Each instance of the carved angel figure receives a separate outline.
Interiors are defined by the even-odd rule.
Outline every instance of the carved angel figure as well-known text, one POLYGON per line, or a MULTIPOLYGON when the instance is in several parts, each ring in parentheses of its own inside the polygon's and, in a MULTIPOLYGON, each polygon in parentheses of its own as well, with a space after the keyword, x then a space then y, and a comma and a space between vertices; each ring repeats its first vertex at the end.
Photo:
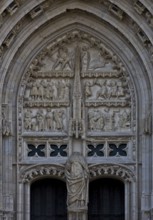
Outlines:
POLYGON ((66 164, 65 168, 65 172, 67 188, 67 193, 68 191, 67 197, 67 201, 68 209, 73 210, 71 211, 76 210, 86 208, 88 203, 88 186, 89 176, 88 178, 89 173, 87 164, 84 157, 78 152, 74 152, 67 161, 66 164))

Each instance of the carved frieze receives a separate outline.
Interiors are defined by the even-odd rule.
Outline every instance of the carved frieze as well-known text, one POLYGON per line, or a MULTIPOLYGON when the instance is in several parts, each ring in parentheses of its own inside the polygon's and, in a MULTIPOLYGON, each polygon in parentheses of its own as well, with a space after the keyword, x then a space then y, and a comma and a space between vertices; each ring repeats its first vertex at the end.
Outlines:
POLYGON ((37 132, 52 131, 64 131, 66 126, 65 122, 66 118, 66 113, 65 109, 62 108, 58 109, 52 109, 48 108, 44 109, 42 108, 38 108, 40 109, 26 109, 24 113, 24 131, 32 132, 39 131, 37 132))

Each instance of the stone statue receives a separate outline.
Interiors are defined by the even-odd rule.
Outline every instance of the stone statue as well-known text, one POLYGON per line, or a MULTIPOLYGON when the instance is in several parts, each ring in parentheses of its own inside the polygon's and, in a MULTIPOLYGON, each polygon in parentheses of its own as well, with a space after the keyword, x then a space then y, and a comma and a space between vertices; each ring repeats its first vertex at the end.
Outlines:
POLYGON ((44 123, 44 114, 42 109, 40 109, 37 111, 36 118, 38 129, 38 131, 44 131, 45 126, 44 123))
POLYGON ((88 201, 88 186, 89 176, 88 178, 89 173, 87 164, 84 157, 78 152, 74 152, 67 161, 66 163, 65 170, 66 181, 67 187, 67 202, 68 210, 74 211, 85 210, 87 209, 88 201))
POLYGON ((63 124, 63 120, 64 110, 60 110, 62 109, 55 111, 54 112, 54 117, 55 125, 55 129, 59 130, 63 130, 64 126, 63 124))
POLYGON ((50 108, 47 108, 46 119, 46 124, 47 130, 52 130, 53 128, 53 115, 50 108))
POLYGON ((126 128, 130 128, 130 111, 127 109, 126 111, 125 108, 123 112, 120 112, 119 117, 118 125, 119 129, 126 128))
POLYGON ((34 81, 32 87, 30 94, 30 95, 32 99, 32 100, 36 100, 38 97, 38 86, 37 81, 34 81))
POLYGON ((27 110, 24 115, 24 126, 25 130, 31 130, 32 125, 31 121, 32 123, 32 111, 28 109, 27 110))
POLYGON ((88 98, 92 96, 92 92, 91 87, 92 85, 88 80, 85 85, 85 97, 88 98))
POLYGON ((10 122, 7 120, 6 115, 3 111, 2 113, 2 132, 4 136, 8 136, 11 135, 11 129, 10 122))

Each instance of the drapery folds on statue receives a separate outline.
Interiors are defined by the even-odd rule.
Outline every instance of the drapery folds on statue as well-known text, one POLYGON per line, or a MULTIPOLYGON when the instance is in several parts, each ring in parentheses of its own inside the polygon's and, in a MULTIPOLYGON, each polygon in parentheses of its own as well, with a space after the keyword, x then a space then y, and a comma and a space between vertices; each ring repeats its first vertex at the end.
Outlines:
POLYGON ((67 190, 67 202, 68 210, 75 211, 83 210, 87 210, 88 200, 88 187, 89 177, 88 179, 89 174, 88 167, 84 157, 78 152, 74 152, 67 161, 66 166, 65 172, 66 176, 67 190))

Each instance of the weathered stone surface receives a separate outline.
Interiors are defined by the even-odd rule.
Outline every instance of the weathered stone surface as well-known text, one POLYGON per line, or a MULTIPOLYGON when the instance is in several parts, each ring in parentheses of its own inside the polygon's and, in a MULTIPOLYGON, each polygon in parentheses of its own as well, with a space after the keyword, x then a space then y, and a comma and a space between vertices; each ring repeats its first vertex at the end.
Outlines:
POLYGON ((46 177, 51 177, 63 180, 67 182, 68 205, 67 209, 69 220, 77 219, 86 220, 88 211, 88 182, 100 178, 116 178, 124 182, 125 190, 125 220, 153 220, 153 186, 152 163, 153 153, 152 149, 153 83, 153 9, 151 0, 122 1, 96 0, 87 1, 83 0, 51 0, 1 0, 0 5, 0 104, 1 123, 0 130, 1 135, 0 162, 0 219, 17 220, 30 220, 30 187, 33 182, 46 177), (74 186, 76 192, 80 188, 82 193, 75 196, 76 200, 73 205, 70 198, 71 184, 78 173, 81 183, 74 186))

